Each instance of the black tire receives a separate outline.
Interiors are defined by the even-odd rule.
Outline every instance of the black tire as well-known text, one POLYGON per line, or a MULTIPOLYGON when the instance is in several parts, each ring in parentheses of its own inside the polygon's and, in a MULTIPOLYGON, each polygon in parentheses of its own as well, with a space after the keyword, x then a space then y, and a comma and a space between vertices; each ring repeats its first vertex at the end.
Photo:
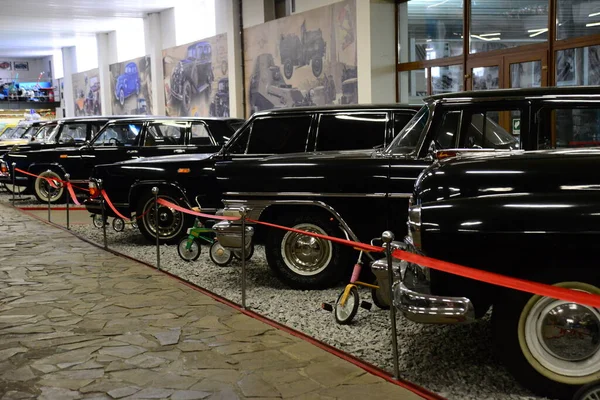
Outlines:
POLYGON ((183 260, 188 262, 195 261, 199 258, 201 251, 201 247, 200 243, 197 239, 193 239, 192 243, 188 251, 187 245, 189 238, 185 237, 180 240, 180 241, 177 247, 178 254, 183 260))
MULTIPOLYGON (((252 257, 254 253, 254 246, 252 243, 249 248, 250 249, 247 249, 246 257, 246 261, 249 261, 252 257)), ((239 250, 235 250, 232 252, 235 259, 240 260, 242 259, 242 254, 241 249, 239 250)))
MULTIPOLYGON (((176 244, 182 236, 186 235, 186 227, 192 225, 191 217, 178 211, 159 205, 159 243, 164 244, 176 244)), ((156 238, 155 234, 156 230, 155 224, 154 195, 147 193, 140 198, 137 204, 136 215, 143 215, 138 222, 138 228, 144 237, 145 237, 152 243, 156 243, 156 238)), ((169 192, 159 193, 158 197, 183 207, 186 205, 176 196, 169 192)))
POLYGON ((284 75, 286 78, 287 79, 291 79, 292 75, 293 77, 294 67, 291 60, 289 58, 284 61, 284 75))
POLYGON ((334 309, 334 316, 337 323, 342 325, 346 325, 351 323, 357 312, 360 305, 360 300, 357 288, 353 285, 350 290, 344 306, 341 306, 340 302, 343 295, 344 291, 341 292, 336 301, 334 309))
MULTIPOLYGON (((307 290, 328 288, 338 283, 344 275, 347 269, 346 257, 347 251, 342 246, 326 240, 314 238, 278 229, 269 229, 267 233, 265 245, 266 258, 271 269, 280 280, 292 288, 307 290), (312 265, 304 265, 306 261, 297 257, 298 255, 306 258, 306 252, 299 252, 295 257, 291 250, 298 246, 308 246, 317 252, 317 261, 312 265), (285 256, 286 248, 291 257, 288 263, 285 256)), ((308 229, 321 234, 340 237, 342 233, 336 223, 331 221, 323 214, 288 211, 284 217, 278 219, 276 223, 285 226, 304 230, 308 229)))
POLYGON ((182 86, 182 99, 181 104, 182 110, 185 116, 189 115, 189 114, 191 107, 193 93, 192 86, 189 80, 185 80, 182 86))
POLYGON ((314 57, 311 61, 311 66, 313 74, 315 77, 319 77, 321 74, 323 70, 323 62, 322 57, 314 57))
MULTIPOLYGON (((560 305, 560 301, 523 292, 505 290, 501 292, 493 306, 492 321, 495 349, 497 356, 518 381, 536 394, 552 398, 571 399, 574 393, 582 386, 596 381, 600 373, 600 362, 593 361, 600 358, 600 351, 597 346, 585 360, 579 361, 560 360, 551 353, 548 343, 565 346, 573 343, 553 342, 551 340, 563 337, 562 333, 558 338, 541 337, 535 328, 543 327, 542 332, 547 335, 559 330, 558 325, 560 321, 552 321, 553 316, 547 319, 549 314, 540 312, 546 310, 555 309, 560 305), (581 369, 577 372, 581 376, 575 376, 575 368, 584 368, 586 360, 591 364, 591 370, 581 369), (534 318, 540 311, 539 318, 534 318), (564 369, 559 371, 559 366, 564 369)), ((595 282, 598 286, 597 278, 592 278, 594 272, 568 268, 562 271, 548 268, 544 271, 544 275, 529 278, 536 281, 600 294, 600 288, 583 282, 595 282)), ((586 325, 593 333, 587 338, 574 329, 565 330, 569 334, 576 333, 592 343, 592 347, 599 343, 598 331, 600 323, 586 325)), ((600 310, 578 305, 577 312, 581 314, 582 307, 599 316, 600 310)), ((581 351, 586 348, 583 343, 577 342, 577 348, 581 351)), ((554 347, 559 354, 566 348, 554 347)), ((571 334, 568 338, 575 337, 571 334)))
MULTIPOLYGON (((382 295, 382 291, 388 289, 380 287, 378 289, 372 288, 371 290, 371 294, 373 302, 378 308, 385 310, 389 310, 390 306, 390 305, 382 295)), ((374 284, 379 286, 379 284, 377 280, 374 284)))
POLYGON ((232 252, 220 245, 219 241, 214 241, 209 250, 209 256, 212 262, 219 266, 223 267, 228 265, 231 263, 233 256, 232 252))
POLYGON ((102 215, 100 214, 93 214, 92 219, 93 224, 95 228, 101 229, 103 226, 104 225, 102 215))
POLYGON ((600 380, 593 383, 583 386, 577 391, 573 397, 573 400, 600 400, 600 380))
POLYGON ((48 194, 50 194, 50 203, 53 204, 57 203, 63 200, 65 194, 65 190, 62 184, 57 181, 62 180, 58 173, 50 170, 39 173, 33 184, 33 192, 37 200, 41 203, 48 203, 48 194), (53 188, 45 178, 49 178, 55 180, 58 188, 53 188))

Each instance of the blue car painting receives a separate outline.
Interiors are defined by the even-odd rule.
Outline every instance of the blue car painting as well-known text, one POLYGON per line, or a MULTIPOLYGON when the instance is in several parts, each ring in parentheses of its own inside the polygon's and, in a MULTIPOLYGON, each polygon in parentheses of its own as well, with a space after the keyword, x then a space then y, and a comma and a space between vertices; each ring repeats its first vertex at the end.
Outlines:
POLYGON ((125 99, 134 93, 139 97, 141 86, 141 82, 138 71, 138 68, 135 62, 129 62, 125 67, 125 72, 117 77, 115 88, 115 97, 119 102, 121 106, 124 106, 125 99))

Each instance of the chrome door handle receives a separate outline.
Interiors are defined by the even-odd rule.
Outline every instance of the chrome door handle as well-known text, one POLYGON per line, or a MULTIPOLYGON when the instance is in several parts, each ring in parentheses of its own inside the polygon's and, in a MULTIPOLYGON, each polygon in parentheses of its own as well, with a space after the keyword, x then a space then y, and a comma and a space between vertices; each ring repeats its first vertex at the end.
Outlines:
POLYGON ((178 154, 185 153, 185 150, 183 149, 176 149, 175 148, 174 153, 178 154))
POLYGON ((138 152, 138 150, 129 150, 128 149, 127 154, 137 154, 138 152))

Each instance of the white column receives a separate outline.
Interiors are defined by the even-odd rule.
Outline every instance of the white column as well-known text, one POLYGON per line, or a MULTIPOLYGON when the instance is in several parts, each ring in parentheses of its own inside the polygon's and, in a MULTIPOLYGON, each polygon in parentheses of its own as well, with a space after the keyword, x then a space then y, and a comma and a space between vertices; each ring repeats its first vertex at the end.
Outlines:
POLYGON ((109 69, 110 62, 116 57, 116 48, 111 48, 109 38, 109 33, 98 33, 96 35, 98 54, 98 65, 100 85, 100 95, 102 115, 113 115, 112 106, 111 75, 109 69))
POLYGON ((371 103, 394 103, 396 100, 396 88, 395 79, 397 67, 396 62, 395 13, 394 3, 390 2, 371 2, 370 7, 370 14, 371 27, 370 31, 371 67, 371 103))
MULTIPOLYGON (((408 62, 410 53, 408 29, 408 3, 406 2, 398 5, 399 11, 399 22, 398 26, 399 34, 400 51, 399 58, 399 62, 408 62)), ((400 94, 399 102, 409 102, 409 73, 398 74, 398 90, 400 94)))
POLYGON ((358 103, 372 103, 371 82, 371 71, 372 67, 371 56, 371 36, 370 0, 356 0, 356 20, 357 64, 358 94, 358 103))
POLYGON ((244 118, 245 111, 244 107, 243 88, 243 79, 240 29, 239 25, 240 19, 240 10, 238 0, 220 0, 215 2, 216 34, 227 33, 228 63, 229 93, 229 100, 230 116, 235 117, 244 118))
POLYGON ((160 12, 160 21, 162 44, 162 49, 165 49, 177 46, 176 36, 176 32, 175 15, 174 7, 160 12))
MULTIPOLYGON (((145 54, 150 55, 152 83, 152 108, 151 112, 155 115, 165 115, 165 100, 164 73, 162 51, 164 47, 163 39, 165 35, 163 31, 161 13, 149 13, 144 19, 145 43, 145 54)), ((173 31, 172 40, 176 40, 173 31)))
POLYGON ((76 73, 77 71, 76 46, 62 48, 63 65, 64 75, 64 90, 63 94, 65 103, 65 112, 67 117, 74 117, 74 102, 73 87, 72 74, 76 73))
POLYGON ((244 28, 250 27, 256 25, 266 22, 265 15, 265 0, 243 0, 242 3, 243 20, 244 28))

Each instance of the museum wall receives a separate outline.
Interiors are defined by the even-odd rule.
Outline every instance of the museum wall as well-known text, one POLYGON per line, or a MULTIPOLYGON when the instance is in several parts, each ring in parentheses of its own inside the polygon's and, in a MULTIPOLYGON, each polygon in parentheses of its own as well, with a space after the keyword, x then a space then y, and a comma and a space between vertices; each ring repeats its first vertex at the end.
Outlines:
POLYGON ((112 115, 153 115, 151 62, 149 55, 118 63, 109 65, 110 77, 110 88, 112 111, 112 115))
MULTIPOLYGON (((43 63, 44 58, 14 58, 0 57, 0 80, 3 82, 12 80, 18 77, 18 82, 36 82, 41 72, 47 71, 48 67, 47 63, 43 63)), ((45 73, 41 78, 46 78, 45 73)))
POLYGON ((98 68, 78 73, 72 74, 72 81, 74 104, 74 116, 81 116, 102 115, 100 96, 100 85, 99 72, 98 68))

